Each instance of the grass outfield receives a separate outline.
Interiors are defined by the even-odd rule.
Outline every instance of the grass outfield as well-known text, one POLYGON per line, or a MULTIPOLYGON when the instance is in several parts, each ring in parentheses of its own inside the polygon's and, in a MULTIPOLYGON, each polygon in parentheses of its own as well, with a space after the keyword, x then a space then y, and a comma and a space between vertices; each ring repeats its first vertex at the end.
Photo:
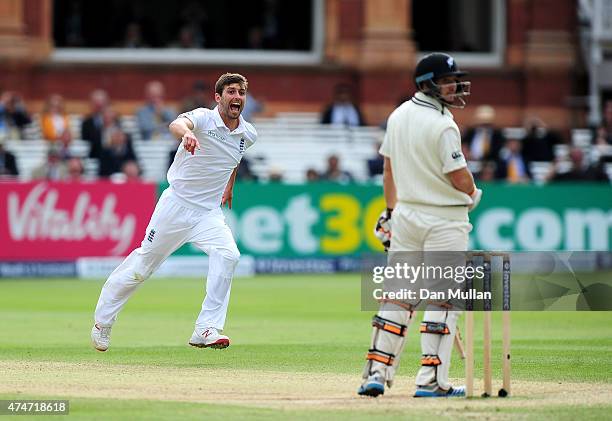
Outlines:
MULTIPOLYGON (((186 346, 204 294, 203 281, 152 279, 131 299, 114 327, 110 351, 102 354, 91 349, 89 338, 93 311, 103 281, 55 280, 0 280, 0 399, 49 397, 71 399, 71 415, 65 419, 183 419, 212 417, 266 419, 298 419, 315 417, 325 419, 417 418, 434 415, 441 418, 514 417, 533 419, 603 419, 612 411, 612 327, 610 312, 512 312, 513 397, 509 399, 472 399, 415 400, 411 397, 420 351, 414 323, 395 386, 376 401, 355 396, 371 332, 369 321, 373 312, 360 312, 360 275, 268 276, 235 280, 225 332, 233 339, 227 350, 203 350, 186 346)), ((501 338, 499 314, 494 314, 493 377, 501 378, 501 338)), ((461 382, 464 366, 455 353, 451 376, 461 382)), ((482 373, 481 343, 476 342, 476 374, 482 373)))

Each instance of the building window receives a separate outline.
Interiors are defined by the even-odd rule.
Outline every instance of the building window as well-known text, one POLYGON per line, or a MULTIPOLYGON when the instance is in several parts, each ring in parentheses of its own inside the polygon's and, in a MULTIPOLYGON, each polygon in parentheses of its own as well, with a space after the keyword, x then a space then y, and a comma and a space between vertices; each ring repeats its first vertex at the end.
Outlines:
POLYGON ((433 2, 412 0, 412 26, 414 39, 418 49, 422 52, 443 51, 462 57, 461 64, 497 64, 501 64, 503 45, 505 41, 505 10, 503 0, 440 0, 433 2))
MULTIPOLYGON (((182 50, 184 62, 215 62, 215 57, 226 56, 233 51, 237 60, 242 51, 263 54, 269 51, 272 55, 281 53, 292 53, 294 57, 318 55, 322 48, 322 35, 318 32, 323 26, 323 0, 301 0, 290 2, 279 0, 254 0, 235 2, 183 0, 133 0, 128 2, 123 0, 109 0, 95 2, 84 0, 55 0, 53 4, 53 38, 60 60, 74 58, 92 58, 96 61, 112 61, 114 55, 117 61, 146 62, 167 56, 167 50, 173 50, 177 57, 182 50)), ((246 64, 254 55, 248 54, 241 56, 246 64)))

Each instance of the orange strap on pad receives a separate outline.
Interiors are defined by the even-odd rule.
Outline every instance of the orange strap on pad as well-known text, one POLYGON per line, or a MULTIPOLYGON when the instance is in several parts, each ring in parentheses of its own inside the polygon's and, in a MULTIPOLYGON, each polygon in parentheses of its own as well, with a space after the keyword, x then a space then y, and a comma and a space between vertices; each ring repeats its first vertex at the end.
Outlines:
POLYGON ((423 354, 421 360, 421 365, 424 366, 437 366, 441 364, 441 360, 439 359, 438 355, 431 355, 423 354))
POLYGON ((400 336, 406 336, 407 326, 392 321, 375 315, 372 320, 372 326, 377 328, 394 334, 400 336))
POLYGON ((388 366, 392 366, 395 358, 395 355, 388 353, 372 348, 368 352, 366 356, 366 360, 370 360, 379 362, 384 364, 388 366))

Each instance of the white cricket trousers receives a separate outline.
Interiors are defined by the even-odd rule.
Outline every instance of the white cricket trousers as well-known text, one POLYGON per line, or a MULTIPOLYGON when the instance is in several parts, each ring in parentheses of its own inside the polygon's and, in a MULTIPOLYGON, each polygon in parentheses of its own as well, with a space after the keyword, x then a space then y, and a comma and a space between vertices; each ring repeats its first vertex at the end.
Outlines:
MULTIPOLYGON (((473 227, 466 221, 455 221, 442 218, 411 209, 399 202, 393 213, 392 220, 392 227, 393 235, 391 243, 391 251, 415 251, 424 252, 424 264, 433 266, 442 256, 438 253, 433 253, 428 256, 427 252, 431 251, 435 252, 466 251, 468 245, 469 233, 473 227)), ((436 366, 422 365, 416 377, 416 386, 425 386, 437 383, 439 387, 446 390, 451 386, 449 382, 449 373, 452 348, 458 319, 462 311, 443 308, 429 303, 423 315, 423 322, 445 323, 449 330, 449 334, 443 335, 428 333, 421 333, 421 346, 423 359, 437 357, 440 364, 436 366)), ((443 258, 446 263, 448 258, 460 259, 453 264, 460 265, 465 264, 462 255, 458 253, 443 258)))
POLYGON ((240 256, 238 249, 220 208, 207 211, 190 209, 179 203, 173 196, 170 187, 160 196, 140 247, 134 250, 111 274, 102 289, 95 312, 95 322, 102 326, 112 326, 121 310, 130 297, 143 282, 150 277, 166 258, 185 243, 192 243, 209 256, 209 267, 206 286, 206 295, 199 315, 196 321, 196 328, 214 327, 222 331, 225 322, 230 295, 232 277, 240 256))

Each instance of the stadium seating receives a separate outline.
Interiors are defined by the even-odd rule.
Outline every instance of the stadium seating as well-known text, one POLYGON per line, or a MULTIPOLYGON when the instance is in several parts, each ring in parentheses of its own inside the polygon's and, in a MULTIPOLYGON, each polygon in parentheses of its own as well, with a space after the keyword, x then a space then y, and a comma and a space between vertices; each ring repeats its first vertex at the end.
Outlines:
POLYGON ((154 181, 161 181, 165 180, 169 161, 169 155, 171 151, 176 150, 177 142, 167 140, 149 141, 138 140, 132 143, 142 171, 142 176, 145 180, 154 181))
POLYGON ((350 172, 357 181, 364 181, 368 179, 367 160, 375 156, 375 148, 378 142, 382 142, 383 130, 376 127, 341 127, 318 124, 318 116, 310 113, 280 113, 277 119, 256 119, 255 123, 259 136, 258 143, 248 151, 246 156, 252 163, 252 169, 259 178, 264 180, 268 178, 270 169, 280 170, 286 183, 300 183, 305 181, 306 172, 310 167, 322 173, 326 168, 329 155, 337 155, 342 169, 350 172))
MULTIPOLYGON (((27 141, 11 140, 5 144, 6 149, 15 154, 19 173, 22 180, 27 180, 31 179, 31 173, 37 167, 46 162, 49 143, 43 140, 31 140, 27 141)), ((97 160, 88 158, 89 150, 89 143, 81 140, 72 140, 69 150, 71 155, 82 159, 86 178, 94 178, 97 176, 99 164, 97 160)))
MULTIPOLYGON (((289 183, 301 183, 305 181, 306 170, 312 168, 322 173, 326 168, 329 155, 338 155, 342 169, 350 172, 357 181, 368 181, 367 160, 375 156, 376 147, 382 140, 384 133, 380 127, 340 127, 319 124, 319 113, 305 112, 281 112, 274 117, 256 118, 254 123, 260 136, 256 145, 247 151, 246 156, 251 163, 251 169, 260 180, 267 181, 272 170, 281 172, 283 181, 289 183)), ((143 179, 151 181, 161 181, 165 179, 170 155, 177 147, 176 142, 162 140, 152 141, 142 140, 135 115, 123 115, 120 120, 122 128, 131 136, 136 154, 143 172, 143 179)), ((32 123, 24 130, 26 141, 10 140, 5 147, 16 155, 21 179, 28 180, 33 169, 45 161, 48 145, 41 137, 39 116, 35 115, 32 123)), ((69 119, 74 140, 70 147, 70 153, 83 159, 86 177, 95 179, 99 166, 97 160, 88 158, 89 144, 80 139, 80 128, 83 116, 72 113, 69 119)), ((597 162, 601 156, 612 156, 612 147, 592 146, 590 129, 573 129, 571 145, 583 149, 590 162, 597 162)), ((544 183, 552 168, 552 162, 531 162, 530 167, 535 183, 544 183)), ((557 170, 564 171, 564 165, 569 168, 569 144, 555 145, 555 157, 560 163, 557 170)), ((522 138, 526 130, 521 127, 504 128, 505 137, 522 138)), ((469 167, 474 173, 481 169, 481 162, 469 161, 469 167)), ((612 179, 612 162, 605 166, 608 177, 612 179)))

